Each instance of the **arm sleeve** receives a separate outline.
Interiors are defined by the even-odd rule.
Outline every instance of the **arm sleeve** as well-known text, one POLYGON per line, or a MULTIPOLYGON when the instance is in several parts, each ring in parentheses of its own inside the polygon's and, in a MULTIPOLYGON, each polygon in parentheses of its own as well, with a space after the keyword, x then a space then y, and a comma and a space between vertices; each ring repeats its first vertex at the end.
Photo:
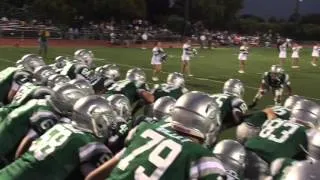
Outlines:
POLYGON ((113 155, 109 149, 104 144, 96 142, 92 143, 90 143, 79 149, 80 167, 81 171, 84 176, 86 176, 95 169, 101 165, 105 162, 111 159, 113 155))

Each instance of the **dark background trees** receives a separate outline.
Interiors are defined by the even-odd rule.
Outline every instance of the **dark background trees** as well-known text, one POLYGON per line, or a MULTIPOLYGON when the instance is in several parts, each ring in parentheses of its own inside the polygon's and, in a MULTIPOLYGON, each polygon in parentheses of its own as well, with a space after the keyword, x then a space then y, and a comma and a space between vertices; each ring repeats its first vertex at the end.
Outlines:
POLYGON ((158 24, 166 24, 169 28, 179 32, 185 32, 194 28, 190 25, 199 22, 206 28, 210 30, 223 29, 248 33, 253 33, 259 31, 268 31, 270 30, 291 36, 295 36, 302 39, 320 38, 320 14, 313 14, 307 15, 297 18, 292 17, 287 21, 273 17, 265 19, 251 15, 240 15, 239 13, 242 8, 243 0, 0 0, 0 17, 16 18, 28 21, 35 19, 42 21, 50 19, 56 24, 62 24, 69 25, 75 22, 76 17, 82 17, 84 21, 94 21, 98 22, 112 19, 129 21, 136 18, 145 19, 158 24))

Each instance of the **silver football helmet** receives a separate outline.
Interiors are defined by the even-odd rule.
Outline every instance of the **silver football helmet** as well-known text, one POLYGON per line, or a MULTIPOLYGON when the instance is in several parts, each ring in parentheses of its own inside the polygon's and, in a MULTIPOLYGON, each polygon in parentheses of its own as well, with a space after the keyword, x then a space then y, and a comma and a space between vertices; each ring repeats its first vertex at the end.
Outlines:
POLYGON ((283 68, 277 65, 272 65, 270 69, 270 72, 275 73, 277 74, 282 73, 284 72, 283 68))
POLYGON ((308 100, 300 100, 294 105, 292 109, 291 114, 290 120, 301 124, 310 127, 318 127, 320 123, 319 124, 320 118, 320 106, 316 103, 312 101, 308 100))
POLYGON ((100 69, 98 71, 97 75, 100 76, 105 77, 109 79, 118 79, 120 76, 120 69, 118 65, 114 64, 110 64, 105 66, 100 67, 100 69))
POLYGON ((131 118, 132 108, 129 99, 125 96, 121 94, 115 94, 107 97, 107 101, 108 101, 111 107, 117 114, 119 116, 126 120, 129 120, 131 118))
POLYGON ((85 49, 80 49, 76 51, 75 50, 74 57, 75 59, 79 61, 79 62, 89 66, 91 66, 93 62, 94 56, 94 54, 92 53, 93 52, 85 49))
POLYGON ((52 88, 57 85, 61 85, 69 82, 70 81, 71 81, 69 77, 64 75, 58 74, 52 74, 54 75, 50 75, 48 78, 48 81, 47 86, 51 88, 52 88))
POLYGON ((288 168, 288 169, 281 178, 283 180, 316 180, 320 179, 320 173, 319 169, 320 163, 319 161, 315 162, 305 161, 300 161, 302 162, 295 163, 292 167, 288 168))
POLYGON ((184 87, 185 85, 185 80, 182 74, 181 73, 173 72, 175 73, 170 73, 167 78, 167 84, 169 84, 169 85, 177 88, 180 87, 184 87))
POLYGON ((308 134, 308 153, 307 153, 310 159, 315 160, 320 160, 320 130, 318 129, 312 129, 308 134))
POLYGON ((144 71, 142 69, 138 68, 134 68, 129 70, 128 70, 126 74, 126 79, 132 81, 133 83, 134 81, 136 85, 139 86, 143 85, 146 81, 146 75, 144 71))
POLYGON ((40 66, 35 68, 34 72, 34 76, 36 80, 36 83, 42 85, 47 85, 49 75, 50 76, 56 74, 54 70, 53 71, 52 67, 46 65, 44 66, 40 66))
POLYGON ((22 59, 20 59, 16 61, 16 67, 20 69, 23 68, 23 63, 22 59))
POLYGON ((71 115, 72 109, 76 101, 83 97, 85 97, 89 94, 88 93, 79 88, 74 85, 70 84, 62 84, 64 85, 55 86, 53 89, 54 93, 52 94, 48 100, 49 103, 57 113, 68 116, 71 115))
POLYGON ((73 85, 74 85, 79 88, 83 91, 87 93, 87 95, 91 95, 95 94, 95 91, 94 91, 92 86, 87 80, 83 79, 73 79, 75 80, 71 80, 69 83, 73 85))
POLYGON ((158 99, 157 99, 153 105, 153 117, 159 120, 169 116, 171 116, 172 111, 176 102, 177 101, 173 98, 169 96, 164 96, 166 97, 162 97, 158 99))
POLYGON ((59 56, 57 57, 56 57, 54 61, 55 63, 55 67, 59 69, 64 68, 62 67, 66 66, 67 62, 68 62, 68 58, 63 56, 59 56))
POLYGON ((210 147, 214 144, 217 139, 218 134, 221 126, 220 111, 219 107, 211 97, 207 94, 201 92, 197 92, 193 91, 185 94, 180 97, 177 101, 173 109, 172 114, 172 123, 174 129, 183 133, 188 134, 199 139, 204 141, 204 145, 210 147))
POLYGON ((238 97, 243 98, 245 90, 243 83, 238 79, 229 79, 229 80, 225 82, 223 89, 223 93, 227 94, 231 94, 238 97))
POLYGON ((232 176, 236 175, 242 177, 243 174, 246 166, 246 152, 244 146, 242 145, 238 142, 234 140, 223 140, 218 143, 215 146, 213 150, 213 154, 222 162, 227 172, 228 176, 234 177, 232 176))
POLYGON ((34 54, 26 54, 28 55, 24 55, 21 59, 21 63, 25 70, 29 71, 30 72, 34 72, 35 68, 42 66, 46 65, 45 64, 45 63, 42 57, 39 56, 34 54))
POLYGON ((290 110, 292 109, 296 102, 297 102, 304 99, 303 97, 297 95, 294 95, 290 96, 286 99, 284 103, 284 107, 290 110))
POLYGON ((237 141, 243 144, 244 143, 249 139, 257 136, 261 130, 261 128, 260 127, 256 127, 249 124, 245 122, 244 122, 237 126, 236 131, 236 137, 237 141))
POLYGON ((75 123, 75 126, 79 129, 83 131, 91 133, 98 137, 107 139, 111 134, 110 129, 113 121, 116 121, 117 116, 107 101, 107 100, 97 95, 90 96, 84 97, 78 100, 73 107, 72 119, 75 123))

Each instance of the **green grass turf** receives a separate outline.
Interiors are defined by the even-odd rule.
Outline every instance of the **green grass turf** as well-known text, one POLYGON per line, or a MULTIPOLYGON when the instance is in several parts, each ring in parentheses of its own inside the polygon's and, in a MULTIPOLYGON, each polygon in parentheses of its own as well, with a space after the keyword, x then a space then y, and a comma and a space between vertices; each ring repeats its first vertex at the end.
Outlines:
MULTIPOLYGON (((256 89, 259 85, 261 78, 263 72, 268 71, 271 65, 278 63, 278 51, 274 48, 257 48, 251 49, 247 65, 246 74, 238 74, 238 62, 237 58, 238 48, 219 48, 212 50, 200 50, 197 56, 191 60, 192 65, 191 69, 195 77, 193 78, 187 78, 187 88, 191 90, 197 90, 209 93, 220 93, 224 82, 230 78, 237 78, 243 81, 246 85, 245 100, 249 104, 257 91, 256 89)), ((320 101, 320 68, 311 66, 310 62, 311 58, 311 49, 303 49, 301 55, 300 70, 292 70, 290 67, 291 60, 286 61, 285 70, 289 73, 294 93, 311 98, 319 103, 320 101)), ((138 67, 145 68, 149 81, 151 78, 150 62, 151 56, 151 50, 132 49, 120 48, 105 48, 100 47, 96 48, 90 48, 94 53, 96 58, 100 58, 95 64, 100 65, 112 62, 120 65, 124 76, 126 70, 133 66, 138 67)), ((37 48, 22 48, 0 47, 0 69, 13 65, 16 60, 20 58, 25 54, 30 53, 37 53, 37 48)), ((165 49, 169 55, 169 61, 163 65, 164 72, 171 72, 180 71, 180 63, 181 49, 165 49)), ((57 56, 62 55, 71 57, 76 48, 50 48, 46 61, 49 63, 57 56)), ((263 98, 258 108, 262 108, 273 103, 272 95, 269 94, 263 98)), ((163 73, 161 79, 164 81, 168 73, 163 73)), ((232 134, 232 130, 226 133, 227 137, 232 134)))

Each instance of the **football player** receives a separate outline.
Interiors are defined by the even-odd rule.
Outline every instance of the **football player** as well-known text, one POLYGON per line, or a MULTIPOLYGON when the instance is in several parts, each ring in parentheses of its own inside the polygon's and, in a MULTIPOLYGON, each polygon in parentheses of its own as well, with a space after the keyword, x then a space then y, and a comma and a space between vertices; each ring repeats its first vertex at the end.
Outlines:
POLYGON ((131 104, 131 105, 136 102, 143 97, 148 100, 151 101, 149 97, 148 99, 145 92, 149 89, 146 83, 146 75, 142 69, 138 68, 134 68, 129 70, 128 70, 126 75, 126 79, 118 81, 113 84, 109 87, 107 92, 107 96, 113 94, 122 94, 126 96, 129 100, 131 104))
POLYGON ((167 117, 171 116, 171 113, 176 101, 175 99, 169 96, 165 96, 156 100, 154 104, 150 107, 152 107, 151 111, 150 109, 147 109, 148 112, 145 112, 144 115, 140 116, 139 116, 133 120, 131 126, 134 127, 138 125, 143 122, 151 123, 155 123, 161 120, 163 120, 167 119, 167 117))
POLYGON ((131 131, 128 136, 128 146, 115 156, 90 174, 86 179, 88 180, 99 179, 104 179, 109 175, 108 179, 165 179, 169 180, 174 179, 211 179, 216 180, 225 178, 225 169, 219 160, 207 149, 202 146, 203 143, 209 145, 216 141, 221 122, 220 123, 219 109, 213 100, 206 94, 198 92, 190 92, 180 97, 177 101, 172 113, 172 120, 170 123, 163 121, 153 124, 144 123, 131 131))
POLYGON ((211 96, 218 105, 220 109, 221 113, 222 127, 221 131, 222 130, 233 127, 243 122, 243 117, 247 111, 247 107, 246 103, 242 100, 244 93, 244 86, 242 82, 240 80, 236 79, 230 79, 224 83, 223 92, 222 94, 215 94, 211 95, 211 96))
MULTIPOLYGON (((90 93, 76 87, 76 86, 69 84, 64 85, 53 88, 53 92, 49 99, 36 99, 28 101, 26 104, 19 107, 10 112, 0 123, 0 143, 5 145, 0 150, 0 157, 7 157, 10 161, 14 152, 22 139, 24 145, 20 145, 20 147, 27 146, 36 138, 47 130, 53 126, 49 126, 56 123, 56 118, 54 119, 38 118, 36 114, 40 111, 41 112, 48 112, 50 114, 55 114, 61 117, 69 117, 71 113, 73 104, 80 98, 85 96, 90 95, 90 93)), ((19 151, 21 152, 27 148, 19 148, 18 152, 19 151)), ((18 157, 22 153, 16 153, 18 157)))
POLYGON ((95 69, 95 74, 93 79, 91 80, 90 81, 96 93, 97 94, 101 94, 106 93, 107 89, 114 83, 117 81, 120 76, 120 67, 115 64, 109 64, 95 69))
POLYGON ((108 138, 110 125, 116 116, 104 98, 96 95, 84 97, 78 100, 73 107, 72 120, 76 123, 60 123, 56 125, 49 130, 38 139, 34 141, 28 151, 25 153, 18 159, 0 171, 0 179, 44 179, 48 180, 65 179, 72 173, 79 171, 84 177, 105 160, 111 159, 112 155, 111 151, 103 144, 99 142, 102 140, 108 138))
MULTIPOLYGON (((150 93, 146 92, 144 93, 149 95, 145 97, 151 98, 152 103, 145 103, 149 101, 144 99, 143 99, 136 105, 134 111, 133 109, 133 113, 137 112, 142 106, 145 106, 145 112, 149 112, 152 111, 152 104, 158 99, 165 96, 169 96, 175 99, 177 99, 181 96, 188 91, 185 87, 185 81, 183 75, 179 73, 175 72, 174 73, 170 73, 167 78, 167 83, 160 84, 156 84, 152 90, 151 89, 150 93)), ((151 116, 147 114, 146 114, 144 115, 151 116)))
POLYGON ((93 59, 93 55, 91 51, 87 51, 87 50, 82 49, 76 51, 74 56, 75 60, 76 61, 66 63, 66 64, 60 72, 60 74, 65 75, 66 75, 71 79, 81 78, 84 79, 91 79, 94 73, 94 71, 91 71, 92 63, 93 59))
MULTIPOLYGON (((319 105, 311 101, 307 100, 301 100, 293 107, 291 116, 289 121, 280 119, 275 119, 270 121, 266 121, 263 125, 261 130, 258 136, 252 138, 245 142, 245 146, 248 151, 252 152, 251 155, 255 155, 259 160, 259 164, 265 164, 259 168, 257 167, 246 175, 250 176, 249 177, 256 173, 253 172, 261 171, 262 167, 265 171, 265 166, 269 164, 273 161, 278 158, 291 158, 297 160, 302 160, 306 159, 305 149, 307 149, 308 142, 307 133, 310 128, 313 128, 319 125, 320 111, 319 105)), ((250 163, 250 167, 255 167, 254 163, 250 163)))
MULTIPOLYGON (((272 179, 278 179, 280 180, 286 173, 288 169, 302 161, 297 161, 293 159, 285 158, 279 158, 272 162, 270 166, 270 174, 272 177, 272 179)), ((313 163, 320 160, 320 147, 319 143, 320 141, 319 137, 320 133, 319 129, 312 129, 310 133, 308 135, 308 152, 306 152, 308 156, 308 159, 304 161, 306 161, 310 163, 313 163)))
POLYGON ((287 88, 289 96, 292 92, 289 79, 289 75, 285 73, 284 72, 283 68, 280 67, 276 65, 272 65, 270 71, 264 73, 260 87, 258 91, 258 92, 254 98, 252 104, 248 106, 251 109, 256 106, 258 102, 265 94, 266 93, 271 90, 274 95, 274 99, 275 105, 280 105, 282 99, 284 88, 287 88))
POLYGON ((56 73, 60 73, 64 67, 71 63, 69 59, 67 57, 61 56, 57 56, 54 61, 54 63, 49 65, 51 67, 55 70, 56 73))
POLYGON ((287 98, 284 104, 284 106, 275 106, 268 108, 265 109, 261 111, 255 112, 250 115, 247 115, 245 119, 244 117, 244 122, 237 126, 236 135, 238 141, 242 143, 246 141, 248 139, 258 135, 261 129, 261 126, 266 122, 264 121, 276 119, 278 118, 286 120, 290 118, 292 108, 295 104, 297 102, 304 99, 303 97, 296 95, 294 95, 287 98))
POLYGON ((213 150, 213 154, 222 162, 226 170, 227 176, 228 176, 228 180, 239 180, 244 179, 244 173, 246 166, 246 151, 244 147, 239 142, 232 140, 222 140, 216 144, 213 150))

